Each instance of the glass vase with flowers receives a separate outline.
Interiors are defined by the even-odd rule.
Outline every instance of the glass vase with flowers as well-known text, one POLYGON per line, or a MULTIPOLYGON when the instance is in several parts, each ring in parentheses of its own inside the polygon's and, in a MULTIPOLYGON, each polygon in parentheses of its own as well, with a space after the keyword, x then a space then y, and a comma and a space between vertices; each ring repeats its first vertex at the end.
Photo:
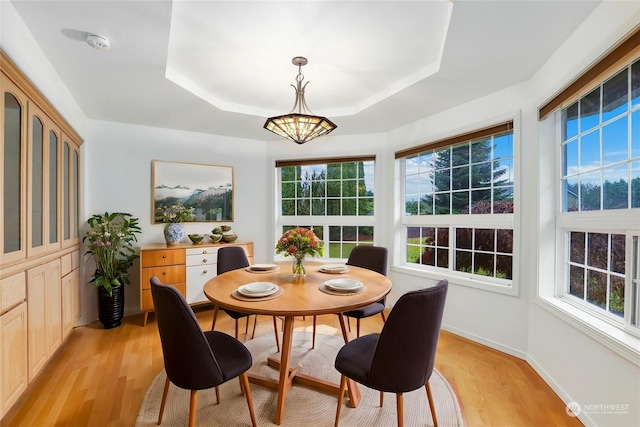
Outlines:
POLYGON ((322 243, 312 230, 300 227, 296 227, 285 232, 279 239, 275 248, 277 254, 284 254, 285 257, 290 256, 294 258, 292 269, 293 277, 305 277, 306 272, 303 261, 306 255, 315 256, 322 256, 323 252, 323 248, 322 243))

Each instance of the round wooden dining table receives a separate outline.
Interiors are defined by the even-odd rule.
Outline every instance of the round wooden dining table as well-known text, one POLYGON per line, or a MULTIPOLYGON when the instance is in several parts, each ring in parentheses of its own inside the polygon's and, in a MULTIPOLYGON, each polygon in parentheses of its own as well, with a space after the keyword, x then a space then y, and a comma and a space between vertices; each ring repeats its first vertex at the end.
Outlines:
MULTIPOLYGON (((321 389, 326 392, 339 394, 339 385, 300 373, 300 367, 290 367, 290 359, 295 316, 310 316, 328 314, 338 314, 345 343, 350 339, 345 324, 344 317, 341 313, 368 305, 381 300, 390 292, 392 285, 387 277, 371 270, 349 265, 347 272, 339 274, 326 273, 321 271, 322 262, 305 262, 306 273, 304 277, 294 278, 291 270, 292 262, 279 262, 279 269, 272 271, 255 271, 250 268, 233 270, 212 278, 204 285, 204 293, 210 301, 220 307, 242 312, 281 317, 285 320, 280 359, 269 358, 268 364, 280 370, 278 380, 249 374, 250 382, 277 390, 278 396, 275 421, 278 426, 282 422, 287 394, 294 382, 321 389), (237 292, 238 287, 254 282, 270 282, 278 285, 279 289, 277 293, 271 296, 262 298, 245 298, 237 292), (359 280, 363 285, 357 292, 333 292, 325 287, 324 283, 329 280, 338 278, 359 280)), ((351 406, 356 407, 360 400, 360 394, 356 382, 348 381, 348 390, 351 406)))

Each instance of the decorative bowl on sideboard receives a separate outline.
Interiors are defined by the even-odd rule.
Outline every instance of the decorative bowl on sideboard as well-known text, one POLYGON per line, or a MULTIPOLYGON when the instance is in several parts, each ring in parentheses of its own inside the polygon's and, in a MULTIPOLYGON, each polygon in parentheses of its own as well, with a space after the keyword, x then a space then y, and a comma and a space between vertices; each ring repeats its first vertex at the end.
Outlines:
POLYGON ((189 239, 194 243, 192 244, 201 244, 205 236, 204 234, 188 234, 189 239))
POLYGON ((226 243, 231 243, 236 241, 238 237, 238 235, 234 233, 223 233, 222 238, 222 240, 226 243))

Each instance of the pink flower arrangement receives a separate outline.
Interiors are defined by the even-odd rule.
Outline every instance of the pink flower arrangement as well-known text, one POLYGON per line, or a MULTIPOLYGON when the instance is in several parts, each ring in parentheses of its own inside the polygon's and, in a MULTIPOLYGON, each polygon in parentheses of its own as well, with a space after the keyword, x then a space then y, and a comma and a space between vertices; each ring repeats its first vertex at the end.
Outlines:
POLYGON ((313 231, 305 228, 298 227, 287 231, 279 238, 275 248, 277 254, 284 253, 284 256, 293 256, 297 258, 302 258, 306 255, 316 256, 317 255, 322 256, 323 252, 322 242, 320 240, 313 231))

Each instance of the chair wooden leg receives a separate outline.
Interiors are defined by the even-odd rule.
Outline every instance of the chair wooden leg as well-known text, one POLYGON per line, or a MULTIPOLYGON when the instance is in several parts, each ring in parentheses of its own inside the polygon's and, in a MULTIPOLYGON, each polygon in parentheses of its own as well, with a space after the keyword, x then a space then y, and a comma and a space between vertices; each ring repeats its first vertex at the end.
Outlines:
MULTIPOLYGON (((253 339, 255 335, 255 333, 257 322, 257 315, 254 316, 254 321, 252 334, 251 339, 253 339)), ((249 321, 248 319, 247 322, 249 321)))
POLYGON ((312 342, 312 349, 316 348, 315 347, 316 333, 316 328, 317 316, 314 315, 313 318, 313 323, 312 342))
POLYGON ((432 418, 434 423, 434 427, 438 427, 438 425, 433 398, 429 382, 427 381, 425 385, 428 400, 430 409, 431 410, 432 418))
POLYGON ((239 319, 235 319, 235 338, 238 339, 239 329, 239 319))
POLYGON ((220 405, 220 395, 219 388, 217 385, 215 388, 216 400, 216 404, 220 405))
POLYGON ((380 312, 383 322, 384 323, 386 322, 386 318, 383 310, 382 312, 380 312))
POLYGON ((197 400, 197 396, 198 390, 191 390, 190 399, 189 425, 189 427, 195 427, 196 422, 197 400))
POLYGON ((379 395, 380 399, 379 399, 380 401, 380 407, 383 407, 384 401, 384 392, 382 391, 380 391, 380 397, 379 395))
POLYGON ((361 319, 359 318, 356 319, 357 325, 357 338, 361 337, 360 336, 360 329, 361 319))
POLYGON ((347 385, 347 378, 345 375, 341 375, 340 388, 338 395, 338 399, 334 427, 338 427, 341 409, 344 395, 347 385))
POLYGON ((170 382, 169 378, 167 377, 166 379, 163 393, 161 403, 157 424, 160 425, 162 421, 163 415, 164 410, 170 382))
POLYGON ((247 373, 245 372, 240 375, 241 380, 244 387, 243 387, 245 391, 245 395, 247 402, 253 427, 257 426, 255 415, 252 398, 250 388, 248 377, 247 373))
POLYGON ((248 329, 250 318, 252 316, 246 316, 245 334, 245 337, 248 337, 248 329))
POLYGON ((404 419, 403 412, 403 394, 401 393, 397 393, 396 395, 397 407, 397 413, 398 427, 403 427, 403 417, 404 419))
POLYGON ((280 344, 278 330, 277 325, 276 316, 273 316, 273 321, 275 340, 276 340, 277 352, 280 352, 280 344))
POLYGON ((216 322, 217 316, 219 309, 220 308, 216 305, 215 304, 214 309, 212 324, 211 329, 213 332, 216 322))
POLYGON ((347 321, 348 331, 351 332, 350 319, 349 317, 346 317, 347 321))

